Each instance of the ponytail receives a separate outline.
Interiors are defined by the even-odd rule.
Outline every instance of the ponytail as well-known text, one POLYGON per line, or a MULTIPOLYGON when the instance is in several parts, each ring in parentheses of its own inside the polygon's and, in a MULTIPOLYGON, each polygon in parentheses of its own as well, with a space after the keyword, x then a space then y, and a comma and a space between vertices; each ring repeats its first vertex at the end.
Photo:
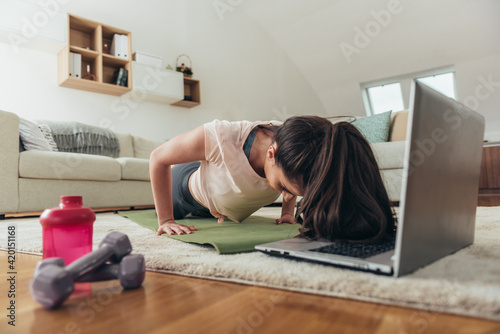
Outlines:
MULTIPOLYGON (((282 143, 277 141, 277 163, 282 167, 286 177, 293 181, 304 189, 304 194, 296 213, 296 220, 302 224, 301 235, 312 239, 325 238, 331 240, 348 240, 354 242, 371 242, 379 240, 394 233, 395 219, 387 193, 381 177, 377 162, 369 144, 357 128, 347 122, 332 123, 326 119, 314 116, 290 118, 291 123, 285 123, 276 136, 282 143), (295 123, 304 123, 299 127, 295 124, 294 138, 288 138, 286 146, 295 148, 295 159, 290 163, 278 160, 278 156, 283 144, 283 138, 277 137, 280 131, 291 127, 295 123), (311 140, 309 147, 304 147, 303 142, 311 140), (302 131, 308 127, 310 131, 306 134, 302 131), (298 146, 294 139, 300 138, 298 146)), ((285 152, 281 152, 285 155, 290 155, 285 152)))

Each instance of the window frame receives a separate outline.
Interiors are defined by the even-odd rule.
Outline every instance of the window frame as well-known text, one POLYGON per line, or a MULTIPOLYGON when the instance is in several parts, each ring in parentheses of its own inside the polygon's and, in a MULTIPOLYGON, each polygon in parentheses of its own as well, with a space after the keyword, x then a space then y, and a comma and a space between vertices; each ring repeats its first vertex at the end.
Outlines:
POLYGON ((409 109, 411 86, 413 81, 422 78, 450 73, 453 73, 453 87, 456 101, 458 97, 456 85, 456 73, 454 65, 448 66, 421 71, 408 74, 400 75, 387 78, 381 79, 360 83, 361 94, 365 108, 366 115, 370 116, 374 115, 368 91, 369 88, 391 84, 398 83, 400 84, 404 109, 409 109))

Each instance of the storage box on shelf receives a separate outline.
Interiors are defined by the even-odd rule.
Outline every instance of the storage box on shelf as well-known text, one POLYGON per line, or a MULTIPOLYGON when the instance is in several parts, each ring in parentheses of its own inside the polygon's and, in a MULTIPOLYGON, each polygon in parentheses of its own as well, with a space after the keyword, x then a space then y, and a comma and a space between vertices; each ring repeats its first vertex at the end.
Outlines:
POLYGON ((151 55, 138 51, 136 51, 132 56, 133 60, 137 62, 138 63, 149 66, 163 68, 163 58, 157 56, 151 55))
POLYGON ((158 66, 151 66, 134 61, 132 64, 134 75, 134 87, 132 92, 130 92, 132 98, 137 97, 143 100, 169 104, 184 99, 183 84, 183 78, 182 73, 169 70, 163 69, 158 66))
POLYGON ((106 25, 70 14, 68 14, 68 32, 69 40, 68 44, 59 54, 59 84, 60 86, 119 96, 131 90, 132 84, 131 37, 131 33, 127 31, 106 25), (115 34, 123 35, 127 36, 128 43, 127 54, 127 58, 116 57, 110 54, 111 45, 115 34), (81 72, 82 78, 75 78, 70 75, 70 52, 81 54, 82 59, 81 64, 81 72), (128 78, 126 86, 120 86, 113 82, 113 74, 122 67, 128 71, 128 78), (92 79, 85 77, 88 68, 93 76, 92 79))

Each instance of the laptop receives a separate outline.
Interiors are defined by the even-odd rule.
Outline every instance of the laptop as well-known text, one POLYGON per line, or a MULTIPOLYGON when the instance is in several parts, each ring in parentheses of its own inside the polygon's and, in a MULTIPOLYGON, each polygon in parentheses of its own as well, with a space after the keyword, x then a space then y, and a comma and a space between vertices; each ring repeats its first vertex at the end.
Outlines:
POLYGON ((255 246, 256 250, 272 255, 289 257, 398 277, 407 274, 472 244, 474 240, 475 221, 484 129, 484 117, 458 102, 417 81, 413 81, 408 120, 398 224, 395 239, 383 244, 362 245, 345 242, 334 242, 322 240, 312 241, 302 238, 294 238, 255 246))

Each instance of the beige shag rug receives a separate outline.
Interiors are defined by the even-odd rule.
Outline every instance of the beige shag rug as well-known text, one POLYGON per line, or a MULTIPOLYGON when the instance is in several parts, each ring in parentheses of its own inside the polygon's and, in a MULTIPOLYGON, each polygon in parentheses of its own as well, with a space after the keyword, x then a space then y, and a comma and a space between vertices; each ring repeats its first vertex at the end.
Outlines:
MULTIPOLYGON (((219 255, 213 247, 186 243, 165 237, 157 237, 151 230, 141 227, 129 220, 113 213, 98 213, 94 226, 94 248, 106 233, 113 230, 118 230, 128 234, 134 247, 134 251, 145 255, 148 269, 168 273, 311 293, 448 313, 485 318, 500 321, 500 207, 478 207, 476 227, 475 243, 471 246, 406 276, 397 279, 323 265, 273 257, 257 252, 227 255, 219 255)), ((5 249, 7 244, 7 226, 16 225, 17 250, 41 254, 42 249, 41 228, 37 218, 18 218, 0 221, 0 248, 5 249)), ((281 208, 264 208, 255 213, 260 216, 277 217, 281 208)))

